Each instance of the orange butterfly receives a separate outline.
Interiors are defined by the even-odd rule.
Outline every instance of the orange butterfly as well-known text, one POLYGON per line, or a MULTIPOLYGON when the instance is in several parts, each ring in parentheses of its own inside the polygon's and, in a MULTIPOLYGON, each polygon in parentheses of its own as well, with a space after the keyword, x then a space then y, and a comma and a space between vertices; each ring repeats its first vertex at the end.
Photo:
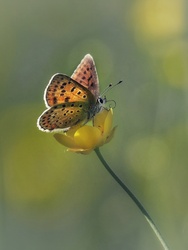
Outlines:
POLYGON ((58 73, 52 76, 45 90, 44 95, 44 99, 47 109, 40 116, 37 121, 37 125, 39 129, 46 132, 59 131, 66 131, 73 127, 77 125, 81 126, 88 122, 97 113, 101 110, 106 98, 99 97, 99 84, 98 77, 94 61, 91 55, 87 54, 82 60, 74 72, 71 77, 64 74, 58 73))

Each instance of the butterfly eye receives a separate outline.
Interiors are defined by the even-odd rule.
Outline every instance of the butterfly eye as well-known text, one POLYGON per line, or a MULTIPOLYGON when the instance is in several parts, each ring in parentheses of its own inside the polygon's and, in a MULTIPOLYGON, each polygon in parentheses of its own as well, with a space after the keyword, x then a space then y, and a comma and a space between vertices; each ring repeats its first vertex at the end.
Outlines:
POLYGON ((106 97, 102 98, 103 97, 99 97, 97 101, 98 101, 98 103, 102 105, 102 104, 106 103, 106 97))

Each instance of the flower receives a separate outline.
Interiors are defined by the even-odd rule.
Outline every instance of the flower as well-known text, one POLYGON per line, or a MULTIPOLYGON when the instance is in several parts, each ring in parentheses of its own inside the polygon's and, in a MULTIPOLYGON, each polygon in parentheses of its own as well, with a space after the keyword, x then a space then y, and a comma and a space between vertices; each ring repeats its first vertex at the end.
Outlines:
POLYGON ((66 132, 61 134, 60 133, 54 134, 55 139, 60 143, 69 148, 66 150, 70 151, 84 154, 88 154, 89 153, 96 148, 97 148, 109 142, 112 138, 114 134, 116 127, 112 128, 113 109, 112 111, 112 109, 106 110, 108 109, 103 109, 100 113, 96 114, 94 118, 93 119, 93 125, 85 125, 81 127, 72 128, 66 132))

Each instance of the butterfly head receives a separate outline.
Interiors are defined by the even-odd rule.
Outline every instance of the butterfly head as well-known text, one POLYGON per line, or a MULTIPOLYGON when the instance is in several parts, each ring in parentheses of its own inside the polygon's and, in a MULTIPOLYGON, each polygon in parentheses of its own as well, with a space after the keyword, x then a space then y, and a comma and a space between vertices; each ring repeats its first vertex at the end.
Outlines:
MULTIPOLYGON (((103 108, 104 108, 106 103, 112 102, 114 103, 114 107, 116 106, 116 102, 113 100, 107 100, 106 96, 105 95, 106 93, 114 87, 121 83, 123 81, 119 81, 119 82, 115 84, 111 84, 111 83, 106 87, 102 93, 102 95, 100 95, 97 99, 96 110, 95 114, 101 111, 102 109, 103 108)), ((111 103, 107 109, 112 108, 111 103)))

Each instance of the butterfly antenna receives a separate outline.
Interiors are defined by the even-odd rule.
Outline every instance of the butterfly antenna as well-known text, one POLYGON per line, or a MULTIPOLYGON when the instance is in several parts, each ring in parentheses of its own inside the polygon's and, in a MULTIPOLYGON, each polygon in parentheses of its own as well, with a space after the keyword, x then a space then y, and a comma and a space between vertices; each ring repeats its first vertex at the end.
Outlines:
POLYGON ((121 83, 122 83, 122 80, 114 84, 110 83, 104 90, 101 95, 101 96, 105 96, 103 95, 105 94, 110 90, 121 83))

